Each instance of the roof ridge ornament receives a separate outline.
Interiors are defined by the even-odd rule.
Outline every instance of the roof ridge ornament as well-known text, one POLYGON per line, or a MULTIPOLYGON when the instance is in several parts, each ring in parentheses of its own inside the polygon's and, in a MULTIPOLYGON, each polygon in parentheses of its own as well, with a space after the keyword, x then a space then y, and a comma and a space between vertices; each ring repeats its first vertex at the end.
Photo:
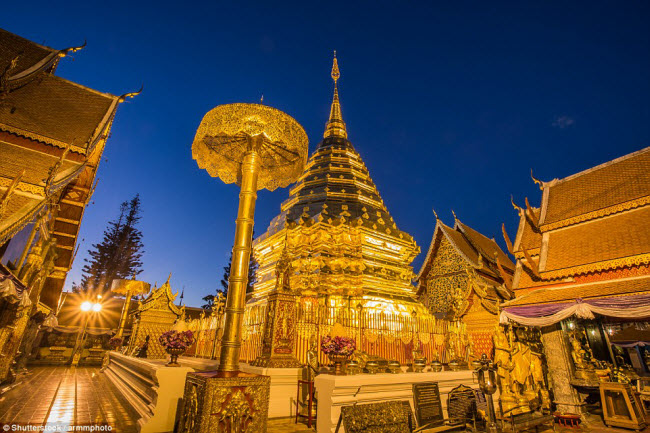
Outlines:
POLYGON ((544 189, 544 182, 538 179, 533 176, 533 170, 531 167, 530 172, 530 174, 531 178, 535 184, 537 184, 542 192, 544 189))
POLYGON ((118 97, 118 102, 120 103, 124 102, 127 98, 133 98, 141 94, 144 88, 144 83, 142 83, 141 87, 138 91, 134 92, 125 93, 118 97))
POLYGON ((346 126, 343 120, 339 99, 337 82, 340 77, 340 71, 338 65, 338 61, 336 57, 336 51, 334 51, 333 63, 331 72, 331 76, 334 82, 334 92, 329 119, 326 125, 326 129, 322 138, 337 137, 347 138, 347 133, 346 126))

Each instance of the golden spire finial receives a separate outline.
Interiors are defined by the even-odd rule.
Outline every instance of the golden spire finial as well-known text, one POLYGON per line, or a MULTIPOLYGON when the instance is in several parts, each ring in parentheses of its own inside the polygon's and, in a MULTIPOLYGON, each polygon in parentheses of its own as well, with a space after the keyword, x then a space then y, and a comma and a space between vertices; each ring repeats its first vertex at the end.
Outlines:
POLYGON ((334 136, 339 137, 347 138, 347 133, 345 124, 343 121, 341 109, 339 100, 337 83, 340 76, 340 72, 336 55, 336 51, 334 51, 333 65, 332 67, 331 76, 334 82, 334 92, 329 119, 326 125, 326 129, 323 137, 326 138, 334 136))
POLYGON ((336 50, 334 50, 333 64, 331 74, 331 76, 335 83, 335 86, 340 76, 340 72, 338 66, 338 62, 336 56, 336 50))

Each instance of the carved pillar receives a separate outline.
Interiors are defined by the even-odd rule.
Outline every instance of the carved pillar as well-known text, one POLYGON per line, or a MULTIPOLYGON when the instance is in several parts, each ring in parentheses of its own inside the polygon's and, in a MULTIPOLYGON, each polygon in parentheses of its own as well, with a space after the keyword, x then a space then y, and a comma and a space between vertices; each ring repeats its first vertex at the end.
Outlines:
POLYGON ((0 382, 4 381, 10 377, 10 370, 17 355, 20 344, 26 327, 30 317, 29 314, 31 307, 19 307, 16 312, 16 316, 12 324, 8 328, 8 333, 7 338, 4 344, 0 349, 0 382))
POLYGON ((547 362, 550 385, 553 391, 554 401, 557 405, 558 411, 565 413, 583 414, 583 404, 580 399, 577 391, 570 383, 573 377, 573 365, 566 337, 559 324, 542 328, 542 341, 547 362))
POLYGON ((26 369, 27 363, 31 357, 33 349, 35 345, 34 343, 39 332, 44 319, 43 314, 36 310, 36 313, 32 315, 28 323, 20 344, 19 354, 16 360, 16 367, 17 371, 26 369))
POLYGON ((296 328, 296 296, 291 294, 277 292, 270 295, 268 299, 268 312, 263 332, 262 343, 262 353, 251 365, 260 367, 277 368, 293 368, 300 367, 301 363, 297 360, 295 352, 296 328))
POLYGON ((183 405, 178 429, 178 433, 254 433, 267 431, 267 419, 270 389, 270 377, 240 372, 194 372, 187 375, 183 399, 183 405))

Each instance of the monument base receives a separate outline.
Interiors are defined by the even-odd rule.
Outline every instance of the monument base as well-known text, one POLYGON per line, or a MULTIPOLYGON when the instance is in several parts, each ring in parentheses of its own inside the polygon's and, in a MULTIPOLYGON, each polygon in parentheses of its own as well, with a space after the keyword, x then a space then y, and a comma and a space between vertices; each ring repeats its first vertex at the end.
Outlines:
POLYGON ((186 380, 183 401, 183 406, 177 433, 198 433, 221 432, 259 433, 266 432, 268 414, 271 377, 242 372, 220 372, 214 371, 189 373, 186 380))

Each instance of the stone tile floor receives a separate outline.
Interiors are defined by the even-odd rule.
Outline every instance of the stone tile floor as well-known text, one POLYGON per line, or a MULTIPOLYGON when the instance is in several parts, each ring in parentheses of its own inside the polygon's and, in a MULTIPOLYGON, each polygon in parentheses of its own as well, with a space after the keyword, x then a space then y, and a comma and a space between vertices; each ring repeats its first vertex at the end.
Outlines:
POLYGON ((30 369, 28 374, 19 376, 18 385, 0 397, 0 427, 5 431, 13 431, 10 425, 59 427, 70 426, 111 426, 113 432, 136 433, 137 416, 115 388, 97 368, 89 367, 70 368, 66 367, 35 367, 30 369))
MULTIPOLYGON (((56 426, 112 426, 112 432, 125 433, 137 433, 137 416, 117 390, 97 368, 89 367, 70 368, 66 367, 32 367, 28 374, 20 376, 18 380, 19 384, 0 397, 0 432, 12 430, 11 425, 56 426)), ((315 432, 315 427, 309 428, 303 423, 295 424, 293 419, 271 419, 268 423, 267 433, 302 433, 315 432)), ((589 426, 582 425, 578 428, 569 428, 557 427, 557 431, 563 433, 629 433, 630 430, 605 427, 596 415, 589 418, 589 426)), ((650 427, 643 432, 650 433, 650 427)), ((549 429, 545 433, 553 431, 549 429)))

